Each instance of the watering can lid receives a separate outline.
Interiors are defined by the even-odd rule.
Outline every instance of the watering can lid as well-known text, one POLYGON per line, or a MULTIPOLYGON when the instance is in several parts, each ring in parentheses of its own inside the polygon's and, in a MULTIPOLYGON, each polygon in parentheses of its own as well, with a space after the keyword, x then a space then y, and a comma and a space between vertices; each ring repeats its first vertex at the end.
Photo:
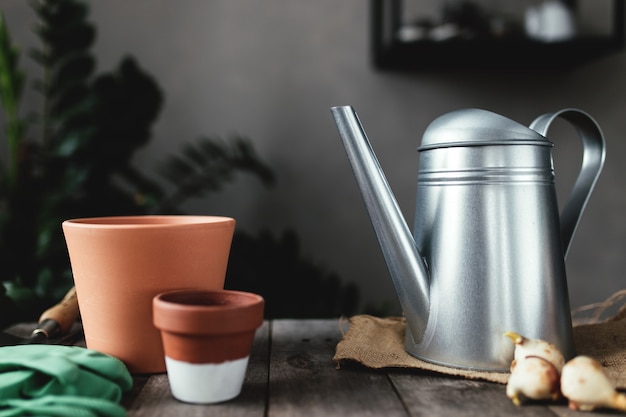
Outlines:
POLYGON ((424 133, 419 151, 436 148, 465 146, 529 144, 548 146, 552 146, 552 143, 539 133, 517 122, 493 112, 481 109, 470 108, 453 111, 436 118, 428 127, 424 133))

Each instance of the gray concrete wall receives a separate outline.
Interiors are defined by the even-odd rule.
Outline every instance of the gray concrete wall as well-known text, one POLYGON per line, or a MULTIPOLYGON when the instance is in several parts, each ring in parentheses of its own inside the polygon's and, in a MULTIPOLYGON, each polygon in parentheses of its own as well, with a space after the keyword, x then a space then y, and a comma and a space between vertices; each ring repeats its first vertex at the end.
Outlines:
MULTIPOLYGON (((136 155, 136 164, 149 171, 170 152, 201 135, 243 134, 251 138, 261 156, 275 169, 279 181, 273 189, 264 189, 256 180, 243 177, 222 194, 191 202, 186 208, 193 213, 230 215, 238 219, 238 227, 249 231, 297 229, 306 255, 361 287, 364 301, 371 304, 395 303, 395 294, 328 109, 332 105, 351 104, 357 109, 406 217, 412 222, 417 168, 416 148, 428 123, 441 114, 462 107, 482 107, 529 124, 537 115, 567 107, 579 107, 595 117, 606 134, 608 153, 605 169, 581 223, 567 261, 572 306, 599 301, 625 286, 626 254, 626 137, 626 51, 560 73, 469 73, 460 68, 454 72, 398 74, 376 72, 369 63, 368 40, 368 2, 361 0, 260 0, 215 0, 145 1, 110 0, 91 2, 92 19, 99 29, 95 52, 100 72, 114 68, 123 54, 131 54, 160 82, 166 101, 150 145, 136 155)), ((580 162, 580 143, 569 131, 556 141, 555 156, 559 193, 564 200, 580 162)), ((34 15, 23 0, 4 0, 1 5, 15 40, 26 51, 35 41, 32 31, 34 15)), ((36 95, 28 93, 25 107, 36 107, 36 95)), ((26 55, 22 57, 23 68, 34 71, 26 55)))

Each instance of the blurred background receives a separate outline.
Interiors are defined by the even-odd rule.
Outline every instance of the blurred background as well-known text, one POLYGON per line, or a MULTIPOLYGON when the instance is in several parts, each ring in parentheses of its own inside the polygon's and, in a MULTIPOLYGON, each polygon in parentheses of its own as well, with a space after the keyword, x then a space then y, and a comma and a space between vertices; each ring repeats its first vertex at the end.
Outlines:
MULTIPOLYGON (((393 287, 329 111, 330 106, 350 104, 356 108, 406 218, 412 225, 420 138, 431 120, 454 109, 473 107, 489 109, 527 125, 538 115, 569 107, 580 108, 594 117, 604 131, 608 149, 605 167, 577 231, 566 263, 572 307, 598 302, 625 287, 626 255, 626 138, 626 51, 622 50, 557 70, 544 68, 532 50, 519 50, 519 61, 533 64, 531 69, 486 67, 472 70, 461 62, 445 68, 428 69, 378 68, 372 62, 370 3, 362 0, 260 0, 180 0, 175 2, 163 0, 110 0, 89 2, 89 19, 98 30, 93 48, 98 71, 113 71, 122 56, 130 55, 159 83, 165 101, 151 131, 151 141, 135 153, 132 163, 150 175, 154 164, 185 143, 201 136, 248 136, 259 155, 275 173, 275 185, 266 188, 254 176, 241 176, 220 192, 187 201, 182 208, 189 213, 233 216, 239 229, 255 234, 264 231, 278 234, 287 229, 297 232, 301 251, 308 259, 358 287, 360 309, 369 306, 393 315, 399 312, 393 287)), ((26 73, 36 76, 40 70, 24 52, 39 42, 33 31, 37 18, 26 1, 3 0, 1 8, 14 43, 24 51, 19 63, 26 73)), ((575 133, 566 127, 554 129, 554 157, 560 202, 566 199, 581 162, 581 144, 575 133)), ((406 20, 418 23, 402 33, 413 40, 424 36, 425 28, 442 36, 456 36, 460 33, 438 25, 443 7, 448 1, 406 1, 406 20)), ((578 0, 575 16, 578 31, 610 30, 612 1, 604 0, 578 0)), ((475 1, 471 4, 501 17, 498 28, 523 28, 529 9, 540 1, 475 1)), ((21 110, 23 114, 41 105, 38 94, 26 86, 21 110)), ((424 54, 424 63, 436 60, 438 55, 424 54)), ((271 275, 257 278, 271 281, 271 275)))

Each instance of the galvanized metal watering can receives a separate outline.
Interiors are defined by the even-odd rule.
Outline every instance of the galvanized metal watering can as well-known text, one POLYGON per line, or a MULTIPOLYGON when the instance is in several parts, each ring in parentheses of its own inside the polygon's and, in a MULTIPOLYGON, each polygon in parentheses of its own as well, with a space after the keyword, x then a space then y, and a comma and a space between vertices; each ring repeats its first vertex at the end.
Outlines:
POLYGON ((412 233, 406 224, 356 113, 349 105, 331 109, 380 245, 407 321, 405 348, 408 353, 427 361, 453 367, 493 371, 508 371, 513 355, 513 343, 502 334, 508 331, 553 342, 568 359, 574 355, 571 317, 564 261, 577 225, 604 163, 605 145, 601 129, 589 115, 577 109, 568 109, 540 116, 528 127, 497 114, 482 109, 463 109, 440 116, 425 131, 419 151, 420 155, 415 219, 412 233), (565 119, 575 127, 583 143, 583 163, 572 192, 561 213, 558 209, 550 141, 544 136, 556 118, 565 119))

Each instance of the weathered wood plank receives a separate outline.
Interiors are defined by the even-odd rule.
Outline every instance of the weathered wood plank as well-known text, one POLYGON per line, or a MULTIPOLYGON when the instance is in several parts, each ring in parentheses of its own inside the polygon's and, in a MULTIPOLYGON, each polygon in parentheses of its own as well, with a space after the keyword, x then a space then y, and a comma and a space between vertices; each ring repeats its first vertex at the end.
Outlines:
POLYGON ((152 376, 148 375, 134 375, 133 378, 133 386, 131 390, 123 395, 120 404, 127 410, 133 403, 145 386, 152 376))
POLYGON ((406 416, 407 414, 387 377, 384 373, 345 368, 338 370, 332 360, 336 345, 341 338, 340 320, 276 320, 272 322, 268 415, 272 417, 293 416, 387 416, 406 416))
POLYGON ((269 325, 266 321, 262 327, 257 330, 251 356, 241 394, 236 398, 230 401, 218 404, 208 405, 201 405, 185 404, 174 399, 171 395, 167 375, 163 374, 151 376, 137 397, 128 407, 128 417, 170 417, 174 416, 179 417, 214 416, 227 417, 231 416, 244 417, 257 417, 264 416, 267 392, 269 349, 269 325))
POLYGON ((396 371, 390 374, 390 378, 410 413, 413 417, 424 416, 477 416, 484 417, 519 416, 556 417, 543 403, 530 403, 521 407, 516 407, 505 395, 505 385, 488 382, 449 377, 420 372, 421 373, 396 371))
POLYGON ((553 406, 548 407, 559 417, 596 417, 619 416, 620 412, 613 410, 604 409, 602 410, 596 410, 592 412, 584 412, 572 410, 567 407, 567 403, 563 401, 563 405, 553 406))

